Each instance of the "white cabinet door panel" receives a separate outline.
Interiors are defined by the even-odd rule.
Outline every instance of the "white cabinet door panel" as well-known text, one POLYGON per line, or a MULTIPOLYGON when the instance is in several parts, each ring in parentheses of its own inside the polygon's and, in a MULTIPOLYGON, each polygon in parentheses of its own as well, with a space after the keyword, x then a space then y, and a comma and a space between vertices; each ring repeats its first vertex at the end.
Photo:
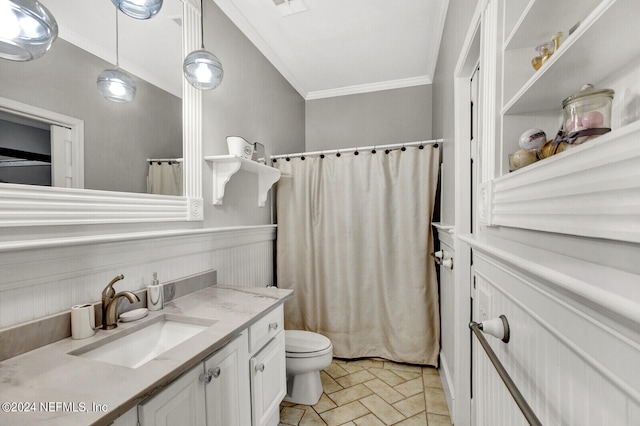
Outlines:
POLYGON ((199 379, 203 369, 202 362, 152 397, 138 406, 138 413, 140 426, 201 426, 205 424, 205 395, 204 382, 199 379))
POLYGON ((256 355, 250 360, 250 367, 252 398, 252 426, 265 426, 277 424, 279 405, 286 394, 286 376, 285 333, 281 331, 256 355))

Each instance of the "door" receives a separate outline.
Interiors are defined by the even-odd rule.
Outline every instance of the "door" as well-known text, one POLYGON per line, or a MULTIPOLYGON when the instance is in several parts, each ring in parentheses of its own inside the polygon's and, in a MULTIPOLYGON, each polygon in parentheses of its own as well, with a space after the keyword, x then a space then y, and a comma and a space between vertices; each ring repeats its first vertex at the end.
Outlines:
POLYGON ((249 382, 249 373, 247 368, 248 358, 248 344, 247 331, 218 351, 204 362, 206 374, 211 374, 211 381, 205 386, 206 402, 207 426, 248 426, 251 421, 251 412, 249 382))
POLYGON ((278 424, 279 416, 279 405, 286 394, 286 374, 285 365, 286 361, 285 344, 285 333, 281 331, 256 355, 250 360, 250 366, 252 401, 252 426, 269 426, 278 424))
POLYGON ((479 143, 479 116, 480 70, 479 64, 477 65, 471 77, 470 82, 470 139, 469 143, 470 165, 470 201, 471 205, 470 214, 470 232, 474 233, 476 229, 476 217, 475 210, 477 207, 477 193, 478 173, 479 143))
POLYGON ((204 382, 201 378, 203 368, 200 363, 159 392, 138 406, 139 426, 199 426, 204 425, 206 420, 205 403, 205 391, 204 382))

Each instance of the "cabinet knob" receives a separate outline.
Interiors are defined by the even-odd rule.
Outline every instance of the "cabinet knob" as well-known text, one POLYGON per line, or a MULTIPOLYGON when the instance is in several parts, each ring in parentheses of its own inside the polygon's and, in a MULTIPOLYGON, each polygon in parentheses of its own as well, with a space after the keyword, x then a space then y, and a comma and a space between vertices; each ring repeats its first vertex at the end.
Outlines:
POLYGON ((199 380, 205 383, 205 385, 208 385, 211 381, 212 380, 212 376, 210 373, 206 374, 202 373, 199 377, 199 380))
POLYGON ((274 322, 269 324, 269 329, 271 329, 276 330, 278 327, 279 326, 277 322, 274 322))
POLYGON ((221 372, 221 368, 219 367, 214 367, 216 368, 210 369, 208 371, 209 376, 210 374, 213 378, 217 378, 220 376, 221 372))
POLYGON ((256 371, 258 371, 263 372, 265 368, 264 363, 261 363, 255 366, 256 371))

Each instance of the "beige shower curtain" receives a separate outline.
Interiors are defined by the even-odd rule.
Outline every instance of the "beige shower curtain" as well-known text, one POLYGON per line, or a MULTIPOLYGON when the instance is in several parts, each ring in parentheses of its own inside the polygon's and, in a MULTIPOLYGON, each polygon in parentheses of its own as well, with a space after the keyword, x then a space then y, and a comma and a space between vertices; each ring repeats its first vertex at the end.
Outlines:
POLYGON ((183 196, 183 169, 181 163, 173 162, 157 162, 153 161, 149 166, 147 181, 147 192, 151 194, 174 195, 183 196))
POLYGON ((389 152, 331 155, 321 158, 293 158, 289 161, 279 160, 275 165, 283 172, 277 187, 277 283, 279 287, 294 289, 293 299, 285 303, 285 328, 311 330, 327 336, 334 344, 334 356, 342 358, 379 357, 399 362, 437 366, 439 347, 439 315, 438 290, 434 264, 429 258, 433 245, 430 221, 434 205, 438 171, 439 149, 427 144, 422 150, 414 147, 389 152))

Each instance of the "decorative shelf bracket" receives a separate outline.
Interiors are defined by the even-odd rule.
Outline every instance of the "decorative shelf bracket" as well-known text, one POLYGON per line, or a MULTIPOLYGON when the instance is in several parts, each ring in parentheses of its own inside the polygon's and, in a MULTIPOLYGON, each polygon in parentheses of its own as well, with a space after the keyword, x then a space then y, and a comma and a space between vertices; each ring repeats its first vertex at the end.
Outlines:
POLYGON ((274 168, 254 161, 245 159, 234 155, 221 155, 217 156, 208 156, 204 159, 211 163, 213 171, 213 205, 222 205, 225 191, 225 187, 233 175, 241 169, 258 175, 258 206, 262 207, 265 206, 268 191, 279 179, 281 174, 280 170, 274 168))

